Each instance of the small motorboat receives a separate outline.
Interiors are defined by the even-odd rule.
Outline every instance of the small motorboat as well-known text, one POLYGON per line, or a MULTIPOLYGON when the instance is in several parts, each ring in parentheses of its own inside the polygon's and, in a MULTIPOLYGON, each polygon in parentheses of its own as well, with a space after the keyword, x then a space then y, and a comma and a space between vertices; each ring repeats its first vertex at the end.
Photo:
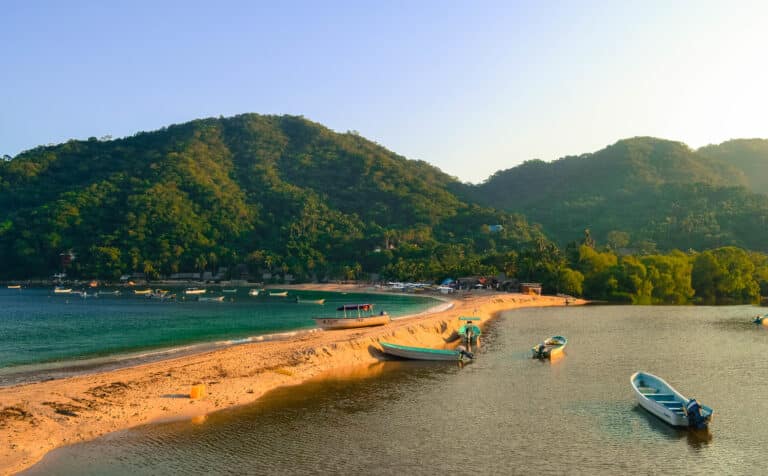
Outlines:
POLYGON ((206 289, 202 288, 186 288, 184 292, 185 295, 199 295, 204 294, 206 293, 206 289))
POLYGON ((225 294, 235 294, 237 293, 237 289, 224 289, 221 291, 225 294))
POLYGON ((632 375, 630 381, 639 405, 662 420, 673 426, 697 429, 705 429, 711 421, 714 409, 700 404, 694 398, 688 399, 661 378, 649 373, 637 371, 632 375))
POLYGON ((248 293, 249 296, 258 296, 260 292, 260 290, 256 289, 250 289, 248 293))
POLYGON ((325 303, 325 299, 314 299, 316 300, 302 299, 296 296, 296 303, 301 304, 316 304, 320 305, 325 303))
POLYGON ((326 330, 344 329, 384 325, 391 322, 390 316, 384 311, 378 314, 373 313, 374 304, 346 304, 337 308, 337 317, 321 317, 313 318, 318 326, 326 330))
POLYGON ((120 296, 121 292, 120 290, 115 290, 109 291, 104 290, 100 291, 97 291, 97 296, 120 296))
POLYGON ((535 346, 531 349, 533 358, 544 359, 550 358, 551 359, 562 356, 564 349, 567 344, 567 339, 563 336, 556 335, 546 339, 541 343, 535 346))
POLYGON ((61 287, 58 286, 54 288, 54 293, 57 294, 68 294, 72 293, 72 288, 69 288, 61 287))
POLYGON ((143 295, 147 296, 151 294, 152 294, 153 290, 151 289, 145 289, 141 290, 134 290, 134 294, 137 295, 143 295))
POLYGON ((283 291, 281 292, 271 292, 270 291, 269 296, 274 297, 286 297, 288 296, 288 292, 287 291, 283 291))
POLYGON ((462 316, 458 318, 462 324, 457 331, 457 333, 464 345, 475 345, 479 342, 480 336, 482 333, 480 327, 475 324, 475 322, 479 322, 482 318, 473 316, 469 317, 462 316))
POLYGON ((20 290, 22 288, 21 285, 9 285, 8 284, 7 289, 15 289, 20 290))
POLYGON ((406 359, 415 360, 446 361, 462 361, 465 357, 473 360, 474 356, 471 352, 466 351, 463 346, 459 346, 455 349, 436 349, 421 347, 404 346, 380 341, 383 352, 390 355, 406 359))
POLYGON ((200 302, 223 302, 225 298, 225 296, 207 297, 201 296, 196 299, 200 302))

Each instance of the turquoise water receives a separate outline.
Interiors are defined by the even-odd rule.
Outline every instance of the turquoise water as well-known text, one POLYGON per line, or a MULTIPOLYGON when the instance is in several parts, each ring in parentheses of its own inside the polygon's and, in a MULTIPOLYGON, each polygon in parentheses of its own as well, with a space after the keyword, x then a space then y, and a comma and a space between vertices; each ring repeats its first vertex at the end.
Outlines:
MULTIPOLYGON (((373 303, 376 311, 385 310, 394 317, 423 311, 440 303, 432 298, 382 294, 357 294, 290 291, 287 298, 263 296, 250 297, 247 289, 238 289, 237 294, 226 294, 225 302, 198 302, 193 296, 174 302, 148 299, 144 296, 129 295, 114 297, 83 298, 72 295, 54 295, 51 289, 29 289, 17 290, 1 289, 0 294, 0 375, 23 368, 33 370, 36 365, 60 365, 94 359, 201 343, 277 334, 316 327, 312 317, 336 315, 336 306, 353 303, 373 303), (325 305, 295 303, 297 296, 303 299, 326 299, 325 305)), ((221 295, 221 290, 205 296, 221 295)))
POLYGON ((602 306, 530 309, 508 312, 484 329, 483 346, 473 363, 384 361, 365 368, 275 390, 253 404, 212 414, 204 421, 182 421, 144 426, 54 451, 25 474, 89 475, 214 474, 394 474, 563 474, 608 475, 703 474, 765 474, 765 455, 761 442, 768 438, 766 389, 768 385, 768 327, 750 324, 758 310, 750 307, 632 307, 602 306), (629 381, 632 372, 642 369, 663 377, 678 390, 716 409, 712 427, 707 433, 674 429, 637 406, 629 381), (569 340, 563 359, 553 362, 530 359, 530 348, 544 337, 562 334, 569 340))

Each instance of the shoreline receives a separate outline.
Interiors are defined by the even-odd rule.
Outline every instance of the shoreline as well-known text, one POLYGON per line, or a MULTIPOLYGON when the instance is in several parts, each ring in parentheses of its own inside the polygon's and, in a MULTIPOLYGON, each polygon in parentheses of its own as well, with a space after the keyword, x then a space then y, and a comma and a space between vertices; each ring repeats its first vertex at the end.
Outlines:
MULTIPOLYGON (((113 370, 0 388, 0 474, 19 472, 33 465, 54 448, 94 439, 109 433, 153 422, 200 417, 208 413, 253 402, 269 391, 281 386, 296 385, 329 371, 382 360, 379 339, 406 345, 450 348, 449 339, 458 326, 458 316, 477 315, 483 324, 503 311, 527 307, 564 306, 564 298, 481 291, 457 296, 440 296, 446 303, 419 314, 401 317, 384 326, 334 331, 322 331, 293 336, 283 340, 247 342, 113 370), (204 384, 208 395, 201 399, 189 399, 189 390, 195 384, 204 384)), ((376 292, 361 285, 294 285, 283 288, 339 292, 376 292)))

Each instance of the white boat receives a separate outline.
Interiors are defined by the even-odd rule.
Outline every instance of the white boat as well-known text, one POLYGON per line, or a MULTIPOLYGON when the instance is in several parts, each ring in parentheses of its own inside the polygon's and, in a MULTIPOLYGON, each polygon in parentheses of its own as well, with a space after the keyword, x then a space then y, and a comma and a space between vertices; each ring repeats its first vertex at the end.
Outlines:
POLYGON ((97 296, 118 296, 122 293, 118 290, 114 290, 112 291, 100 291, 96 292, 97 296))
POLYGON ((237 293, 237 289, 224 289, 221 291, 225 294, 235 294, 237 293))
POLYGON ((389 315, 383 311, 377 315, 373 315, 373 304, 349 304, 338 307, 336 311, 340 311, 343 315, 336 317, 322 317, 314 318, 317 325, 323 329, 328 330, 333 330, 377 326, 388 324, 391 320, 389 315))
POLYGON ((73 291, 72 290, 71 288, 66 288, 57 286, 53 290, 55 294, 69 294, 73 291))
POLYGON ((8 284, 7 289, 21 289, 21 285, 9 285, 8 284))
POLYGON ((225 297, 223 296, 218 296, 216 297, 198 297, 197 300, 201 302, 223 302, 225 297))
POLYGON ((288 292, 287 291, 283 291, 281 292, 271 292, 270 291, 269 296, 274 297, 286 297, 288 296, 288 292))
POLYGON ((199 295, 204 294, 206 293, 206 289, 198 288, 188 288, 184 290, 185 295, 199 295))
POLYGON ((474 358, 473 354, 465 350, 461 345, 452 350, 448 349, 434 349, 430 348, 406 346, 380 341, 384 353, 402 358, 413 360, 448 361, 461 361, 465 357, 474 358))
POLYGON ((647 372, 635 372, 631 377, 630 381, 639 405, 654 415, 673 426, 702 429, 707 427, 712 418, 713 409, 703 405, 699 405, 699 415, 689 414, 694 399, 688 399, 661 378, 647 372))
POLYGON ((149 295, 153 292, 152 291, 151 289, 145 289, 141 290, 134 290, 134 294, 137 295, 149 295))
POLYGON ((248 291, 249 296, 258 296, 260 291, 257 289, 252 289, 248 291))

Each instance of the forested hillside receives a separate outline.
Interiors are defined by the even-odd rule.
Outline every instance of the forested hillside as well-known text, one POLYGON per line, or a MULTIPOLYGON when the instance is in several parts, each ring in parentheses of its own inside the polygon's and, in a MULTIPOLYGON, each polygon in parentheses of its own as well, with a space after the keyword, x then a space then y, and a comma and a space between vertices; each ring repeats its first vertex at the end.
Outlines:
POLYGON ((723 160, 723 155, 713 152, 717 147, 708 149, 707 153, 694 152, 681 143, 651 138, 634 138, 620 141, 596 153, 564 158, 550 163, 530 161, 514 168, 498 172, 481 185, 464 189, 467 196, 483 204, 524 214, 533 223, 541 223, 545 233, 562 245, 579 238, 587 228, 598 241, 610 243, 616 248, 625 248, 641 252, 678 249, 706 249, 731 245, 754 250, 768 250, 768 196, 752 193, 745 187, 768 174, 756 174, 746 166, 747 160, 723 160))
POLYGON ((35 148, 0 164, 0 275, 8 278, 43 277, 61 270, 60 254, 71 250, 76 257, 67 271, 72 276, 94 276, 113 279, 127 272, 145 272, 149 277, 238 266, 257 277, 266 272, 302 280, 366 276, 370 273, 403 276, 474 274, 490 270, 487 261, 543 236, 522 217, 464 203, 448 190, 458 187, 457 181, 427 163, 407 160, 353 133, 340 134, 300 117, 247 114, 229 118, 199 120, 117 140, 70 141, 65 144, 35 148), (503 231, 491 233, 487 225, 503 224, 503 231))
POLYGON ((718 145, 711 145, 700 148, 696 151, 704 156, 713 158, 729 164, 743 172, 746 178, 748 187, 754 192, 768 194, 768 140, 762 139, 738 139, 728 141, 718 145))

